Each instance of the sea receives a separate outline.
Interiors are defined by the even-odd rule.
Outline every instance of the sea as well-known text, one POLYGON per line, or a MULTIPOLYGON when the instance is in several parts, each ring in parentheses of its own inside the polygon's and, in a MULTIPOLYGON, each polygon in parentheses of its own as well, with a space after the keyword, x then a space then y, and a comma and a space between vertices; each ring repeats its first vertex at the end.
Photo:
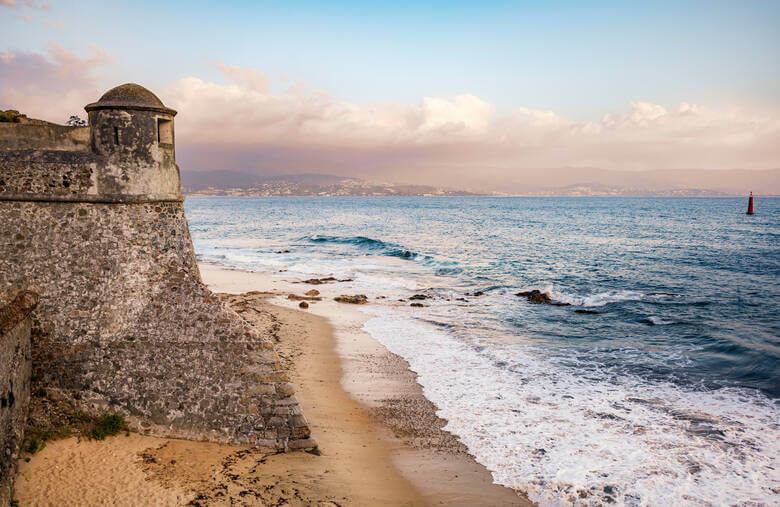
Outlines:
POLYGON ((615 503, 621 505, 779 505, 780 496, 780 198, 757 198, 755 216, 746 216, 747 198, 451 197, 190 197, 184 202, 198 260, 293 279, 334 276, 345 294, 366 294, 372 304, 359 307, 369 318, 363 328, 391 351, 406 359, 447 426, 492 473, 496 482, 521 491, 542 505, 615 503), (516 293, 537 289, 556 304, 535 304, 516 293))

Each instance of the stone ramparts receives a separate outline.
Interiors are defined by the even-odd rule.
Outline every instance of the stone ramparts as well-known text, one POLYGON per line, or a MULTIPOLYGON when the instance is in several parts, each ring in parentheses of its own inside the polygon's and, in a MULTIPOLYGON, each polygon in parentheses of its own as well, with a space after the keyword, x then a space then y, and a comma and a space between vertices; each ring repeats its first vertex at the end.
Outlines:
POLYGON ((30 393, 31 361, 31 347, 30 336, 31 320, 30 315, 39 300, 36 294, 22 291, 12 298, 10 293, 3 294, 0 298, 0 505, 9 505, 12 498, 14 477, 21 443, 23 438, 30 393))
POLYGON ((33 290, 41 297, 32 328, 33 371, 43 387, 52 387, 66 394, 81 409, 96 415, 107 411, 124 413, 131 428, 148 434, 291 449, 316 447, 291 385, 271 342, 225 306, 202 284, 182 204, 173 144, 173 114, 150 92, 136 85, 124 85, 106 93, 99 102, 89 105, 91 151, 0 149, 0 290, 33 290))

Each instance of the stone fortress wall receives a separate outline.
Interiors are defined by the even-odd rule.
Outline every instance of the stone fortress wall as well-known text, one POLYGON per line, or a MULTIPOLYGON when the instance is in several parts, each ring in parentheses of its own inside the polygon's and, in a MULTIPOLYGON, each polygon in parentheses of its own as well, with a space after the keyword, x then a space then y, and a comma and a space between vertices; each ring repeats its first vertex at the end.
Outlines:
POLYGON ((37 295, 29 292, 21 292, 17 294, 0 294, 0 506, 9 505, 12 499, 13 479, 24 431, 30 394, 31 368, 31 348, 30 331, 32 322, 30 315, 38 301, 37 295))
POLYGON ((40 303, 32 315, 32 373, 49 389, 57 389, 89 412, 116 411, 125 414, 132 429, 148 434, 246 444, 283 449, 307 449, 316 447, 288 376, 282 368, 272 342, 223 305, 201 281, 184 212, 175 157, 173 118, 176 112, 166 108, 155 95, 138 85, 126 84, 108 91, 99 101, 87 106, 90 127, 44 126, 48 133, 37 136, 28 125, 0 126, 0 291, 30 290, 40 295, 40 303))

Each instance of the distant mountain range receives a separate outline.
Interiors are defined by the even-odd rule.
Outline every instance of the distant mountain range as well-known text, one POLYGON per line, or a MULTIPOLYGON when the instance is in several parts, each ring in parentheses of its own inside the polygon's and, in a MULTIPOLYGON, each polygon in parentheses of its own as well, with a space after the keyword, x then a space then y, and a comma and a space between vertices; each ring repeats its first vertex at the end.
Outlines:
POLYGON ((749 170, 737 169, 723 170, 679 169, 636 171, 619 171, 585 167, 522 171, 513 182, 507 184, 507 192, 514 194, 531 195, 612 195, 635 196, 734 196, 746 195, 750 191, 766 196, 771 195, 780 195, 780 169, 762 170, 749 170))
POLYGON ((184 192, 189 195, 252 196, 453 196, 480 195, 601 196, 740 196, 752 191, 761 196, 780 195, 780 169, 758 171, 752 170, 659 170, 635 172, 606 170, 589 168, 565 168, 537 171, 527 170, 517 175, 500 190, 482 189, 464 190, 426 185, 411 185, 371 182, 358 178, 324 174, 302 174, 267 176, 238 171, 220 171, 182 172, 182 184, 184 192))

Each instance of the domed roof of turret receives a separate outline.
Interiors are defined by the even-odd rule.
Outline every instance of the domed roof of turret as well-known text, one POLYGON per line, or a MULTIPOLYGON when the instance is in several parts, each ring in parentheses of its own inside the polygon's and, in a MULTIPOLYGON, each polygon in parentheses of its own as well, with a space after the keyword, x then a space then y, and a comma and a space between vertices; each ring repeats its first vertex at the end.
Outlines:
POLYGON ((128 83, 113 88, 105 93, 98 101, 85 106, 85 110, 88 111, 99 109, 128 109, 156 111, 165 113, 175 115, 176 111, 166 107, 156 95, 142 86, 132 83, 128 83))

